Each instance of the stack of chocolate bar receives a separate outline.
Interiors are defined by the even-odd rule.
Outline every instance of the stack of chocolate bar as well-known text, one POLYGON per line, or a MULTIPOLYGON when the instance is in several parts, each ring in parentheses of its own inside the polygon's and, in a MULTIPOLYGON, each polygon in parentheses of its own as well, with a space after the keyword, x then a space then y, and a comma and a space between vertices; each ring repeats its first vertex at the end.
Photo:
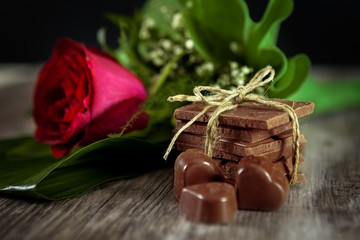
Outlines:
MULTIPOLYGON (((219 124, 217 128, 218 139, 213 150, 213 159, 221 169, 226 180, 230 183, 234 184, 237 170, 242 159, 248 156, 255 156, 270 162, 277 168, 279 168, 289 180, 293 172, 294 161, 293 157, 292 138, 292 124, 287 112, 262 105, 258 103, 248 102, 244 102, 238 108, 222 113, 218 119, 219 124)), ((204 149, 206 128, 208 121, 212 115, 212 111, 209 111, 181 133, 176 142, 177 150, 184 151, 188 149, 204 149)), ((176 109, 173 116, 177 119, 175 131, 179 130, 183 126, 205 108, 202 103, 193 103, 177 109, 176 109)), ((271 99, 288 105, 294 109, 296 114, 299 119, 309 115, 314 111, 314 104, 310 102, 298 102, 279 99, 271 99)), ((302 152, 307 141, 301 133, 300 148, 302 152)), ((297 181, 301 182, 305 181, 304 174, 299 170, 297 181)), ((301 154, 299 162, 299 166, 305 161, 301 154)))

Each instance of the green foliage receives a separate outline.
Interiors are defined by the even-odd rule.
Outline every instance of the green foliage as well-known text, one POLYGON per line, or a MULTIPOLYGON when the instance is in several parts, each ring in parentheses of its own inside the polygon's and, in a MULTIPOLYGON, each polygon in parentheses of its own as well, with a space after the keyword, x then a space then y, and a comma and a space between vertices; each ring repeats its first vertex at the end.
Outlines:
POLYGON ((156 24, 156 28, 165 35, 169 36, 174 39, 178 39, 183 37, 170 25, 172 16, 178 11, 181 7, 180 3, 176 0, 151 0, 146 2, 142 10, 143 15, 154 20, 156 24))
POLYGON ((304 55, 298 55, 288 60, 285 55, 276 45, 280 24, 289 16, 293 9, 293 0, 270 0, 263 17, 259 22, 255 22, 250 18, 249 11, 244 0, 223 0, 220 5, 218 0, 192 0, 191 7, 185 7, 191 1, 187 0, 181 0, 184 6, 183 15, 186 25, 197 48, 201 55, 209 61, 215 62, 221 65, 226 64, 230 59, 253 68, 257 71, 266 66, 270 65, 274 67, 276 71, 276 76, 267 93, 269 97, 280 97, 284 98, 295 92, 305 80, 310 70, 310 59, 304 55), (238 49, 235 51, 231 51, 231 44, 236 44, 238 49))
POLYGON ((31 138, 23 138, 19 139, 5 140, 0 141, 0 192, 4 194, 8 194, 52 200, 56 200, 79 195, 88 190, 102 183, 117 179, 132 177, 163 166, 162 157, 164 146, 130 138, 108 138, 94 143, 82 148, 76 150, 68 156, 60 160, 55 159, 50 153, 48 145, 36 142, 31 138))
POLYGON ((310 101, 315 103, 315 108, 314 113, 310 116, 316 116, 320 114, 331 113, 344 109, 354 107, 359 107, 360 101, 360 96, 359 92, 360 86, 360 77, 355 78, 353 77, 349 78, 335 79, 326 79, 326 81, 320 79, 314 76, 310 76, 301 87, 297 92, 290 96, 290 98, 296 101, 310 101))

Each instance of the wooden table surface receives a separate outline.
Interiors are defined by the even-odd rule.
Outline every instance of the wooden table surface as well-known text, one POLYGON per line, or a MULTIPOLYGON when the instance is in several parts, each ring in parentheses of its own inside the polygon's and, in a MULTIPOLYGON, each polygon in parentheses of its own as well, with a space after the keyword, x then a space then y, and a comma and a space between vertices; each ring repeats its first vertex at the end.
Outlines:
MULTIPOLYGON (((309 239, 359 239, 360 229, 360 107, 307 119, 301 123, 301 129, 308 141, 304 154, 305 162, 302 169, 307 178, 307 182, 291 187, 287 201, 279 210, 272 212, 238 211, 236 219, 228 224, 207 225, 188 221, 178 213, 178 204, 173 197, 173 170, 169 168, 157 170, 136 178, 111 182, 100 186, 78 197, 52 202, 29 200, 0 196, 0 239, 185 239, 309 239)), ((30 108, 33 83, 40 65, 10 65, 2 64, 0 68, 0 137, 4 138, 33 132, 30 108)))

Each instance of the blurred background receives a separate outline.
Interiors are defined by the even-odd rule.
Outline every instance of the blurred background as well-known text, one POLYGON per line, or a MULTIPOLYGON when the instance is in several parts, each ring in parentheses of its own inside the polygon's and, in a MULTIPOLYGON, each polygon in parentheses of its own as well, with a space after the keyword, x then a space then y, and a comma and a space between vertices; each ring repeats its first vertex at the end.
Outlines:
MULTIPOLYGON (((128 15, 132 15, 135 9, 141 8, 146 0, 113 0, 91 1, 80 0, 76 1, 64 0, 45 1, 1 0, 0 5, 0 63, 44 62, 49 58, 56 40, 65 36, 86 44, 98 46, 96 35, 98 29, 105 26, 109 32, 107 36, 110 46, 115 47, 118 34, 118 29, 104 17, 104 12, 110 12, 128 15)), ((355 67, 360 66, 360 36, 359 32, 360 20, 359 13, 360 1, 354 0, 295 0, 295 8, 291 16, 283 23, 280 34, 278 46, 284 51, 287 56, 291 56, 297 53, 307 53, 312 60, 313 64, 350 66, 355 67)), ((268 0, 247 0, 253 19, 258 20, 262 15, 268 0)))

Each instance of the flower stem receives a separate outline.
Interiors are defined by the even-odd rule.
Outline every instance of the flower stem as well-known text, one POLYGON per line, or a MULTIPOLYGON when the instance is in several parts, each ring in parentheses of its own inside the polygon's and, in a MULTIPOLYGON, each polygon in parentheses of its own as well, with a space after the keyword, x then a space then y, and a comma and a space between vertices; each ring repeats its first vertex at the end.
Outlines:
POLYGON ((167 79, 172 69, 177 62, 185 55, 187 51, 184 50, 177 55, 168 63, 161 69, 161 72, 159 77, 155 84, 149 91, 150 95, 152 95, 154 94, 160 89, 167 79))

